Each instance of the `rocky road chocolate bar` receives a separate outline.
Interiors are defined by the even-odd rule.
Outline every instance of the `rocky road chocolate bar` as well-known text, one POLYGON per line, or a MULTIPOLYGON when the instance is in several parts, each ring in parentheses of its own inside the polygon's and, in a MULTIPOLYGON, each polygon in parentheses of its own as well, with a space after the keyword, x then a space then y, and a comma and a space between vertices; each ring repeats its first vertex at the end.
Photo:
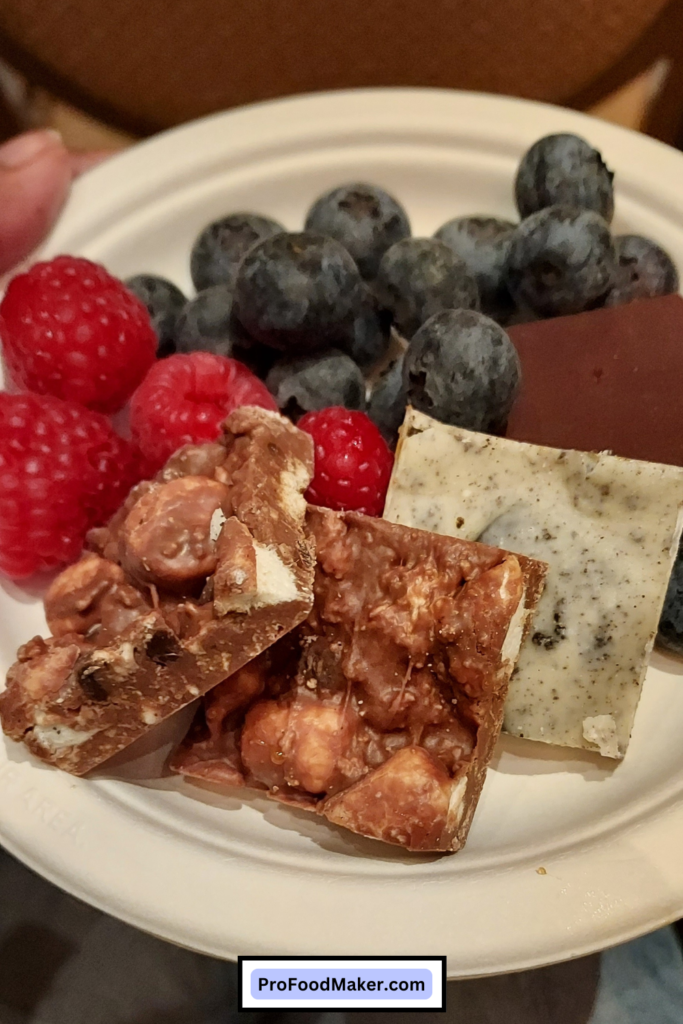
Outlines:
POLYGON ((52 636, 46 640, 37 637, 21 648, 0 698, 0 716, 5 734, 23 742, 41 759, 78 775, 89 771, 244 665, 303 620, 311 609, 314 557, 304 529, 306 505, 302 495, 313 473, 312 440, 279 414, 245 406, 230 414, 219 442, 180 449, 153 481, 139 484, 107 527, 91 532, 88 553, 57 577, 46 596, 46 614, 52 636))
POLYGON ((207 695, 189 734, 170 762, 176 772, 227 785, 248 785, 267 790, 271 797, 315 812, 359 834, 415 850, 456 851, 464 844, 501 723, 507 686, 528 621, 542 588, 546 565, 493 548, 396 526, 358 513, 310 509, 307 521, 317 548, 314 608, 304 624, 207 695))

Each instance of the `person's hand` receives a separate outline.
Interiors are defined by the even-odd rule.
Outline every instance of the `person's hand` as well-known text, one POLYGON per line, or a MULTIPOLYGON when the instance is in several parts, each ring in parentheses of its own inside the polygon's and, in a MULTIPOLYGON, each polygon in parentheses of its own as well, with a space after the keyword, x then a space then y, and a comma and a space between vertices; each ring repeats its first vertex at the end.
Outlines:
POLYGON ((57 218, 68 195, 73 178, 109 155, 105 152, 71 154, 66 149, 58 133, 50 130, 38 130, 21 134, 0 145, 0 275, 4 274, 27 257, 47 235, 57 218))

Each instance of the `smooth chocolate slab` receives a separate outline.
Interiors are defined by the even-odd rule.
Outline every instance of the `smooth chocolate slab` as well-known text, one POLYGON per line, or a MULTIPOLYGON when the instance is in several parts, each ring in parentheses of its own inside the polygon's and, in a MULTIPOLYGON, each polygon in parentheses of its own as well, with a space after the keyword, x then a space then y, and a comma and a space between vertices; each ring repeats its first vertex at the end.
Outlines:
POLYGON ((507 330, 520 356, 522 367, 522 387, 509 418, 507 436, 516 440, 552 447, 594 451, 608 451, 628 458, 683 466, 683 297, 670 295, 610 308, 514 326, 507 330))

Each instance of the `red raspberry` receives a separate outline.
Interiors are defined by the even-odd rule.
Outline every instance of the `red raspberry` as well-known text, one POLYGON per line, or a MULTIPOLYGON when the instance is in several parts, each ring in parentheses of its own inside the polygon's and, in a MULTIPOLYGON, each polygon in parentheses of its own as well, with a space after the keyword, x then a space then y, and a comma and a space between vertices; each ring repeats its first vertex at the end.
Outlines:
POLYGON ((117 435, 105 417, 73 403, 47 396, 2 393, 0 397, 0 571, 16 580, 41 570, 49 570, 77 559, 87 530, 106 521, 122 502, 130 489, 142 476, 139 454, 130 443, 117 435))
POLYGON ((311 435, 315 444, 315 476, 306 493, 308 502, 337 510, 357 510, 376 517, 382 513, 393 464, 393 456, 375 424, 362 412, 348 410, 342 407, 331 407, 318 411, 309 412, 298 421, 297 426, 311 435))
POLYGON ((255 405, 277 412, 277 405, 263 382, 237 360, 200 351, 189 354, 177 354, 155 364, 131 399, 131 431, 144 456, 156 467, 160 467, 175 450, 185 444, 212 441, 218 437, 221 425, 229 413, 239 406, 255 405))
POLYGON ((145 306, 101 266, 85 259, 60 255, 48 262, 40 262, 11 280, 0 308, 0 332, 5 361, 14 382, 24 389, 73 401, 105 413, 115 412, 123 406, 155 359, 157 339, 145 306))

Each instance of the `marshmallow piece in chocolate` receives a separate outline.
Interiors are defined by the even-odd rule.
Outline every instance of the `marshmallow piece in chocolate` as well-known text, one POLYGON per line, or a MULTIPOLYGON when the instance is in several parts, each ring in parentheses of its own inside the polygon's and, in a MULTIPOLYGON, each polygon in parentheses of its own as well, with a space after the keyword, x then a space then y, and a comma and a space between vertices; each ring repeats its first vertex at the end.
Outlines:
POLYGON ((271 798, 315 812, 356 833, 413 850, 458 850, 464 843, 501 724, 506 690, 524 634, 542 588, 546 567, 541 563, 494 548, 400 527, 366 516, 311 508, 307 518, 317 549, 314 606, 305 623, 206 696, 187 739, 171 759, 171 768, 186 775, 226 785, 247 785, 267 790, 271 798))
POLYGON ((222 616, 230 612, 247 611, 250 605, 254 603, 257 590, 257 572, 256 549, 254 540, 247 527, 233 516, 228 521, 222 516, 222 521, 216 520, 218 559, 213 581, 213 602, 215 614, 222 616))
POLYGON ((443 833, 451 834, 456 832, 465 808, 466 777, 462 778, 455 784, 441 763, 422 747, 409 745, 392 755, 386 762, 343 792, 331 797, 326 803, 325 816, 333 823, 373 838, 417 849, 438 849, 443 833))
POLYGON ((215 613, 220 616, 230 612, 247 613, 256 608, 277 604, 296 599, 297 583, 294 574, 274 545, 260 543, 253 538, 245 526, 233 517, 222 524, 218 542, 218 562, 213 581, 213 601, 215 613))
POLYGON ((33 640, 21 648, 0 698, 0 717, 5 733, 45 761, 79 775, 89 771, 252 660, 304 619, 312 606, 314 555, 304 527, 305 504, 302 494, 313 474, 312 440, 282 416, 246 406, 235 411, 225 423, 220 443, 188 447, 175 454, 154 480, 137 486, 107 527, 93 531, 88 539, 92 550, 58 576, 46 595, 46 613, 53 636, 33 640))

